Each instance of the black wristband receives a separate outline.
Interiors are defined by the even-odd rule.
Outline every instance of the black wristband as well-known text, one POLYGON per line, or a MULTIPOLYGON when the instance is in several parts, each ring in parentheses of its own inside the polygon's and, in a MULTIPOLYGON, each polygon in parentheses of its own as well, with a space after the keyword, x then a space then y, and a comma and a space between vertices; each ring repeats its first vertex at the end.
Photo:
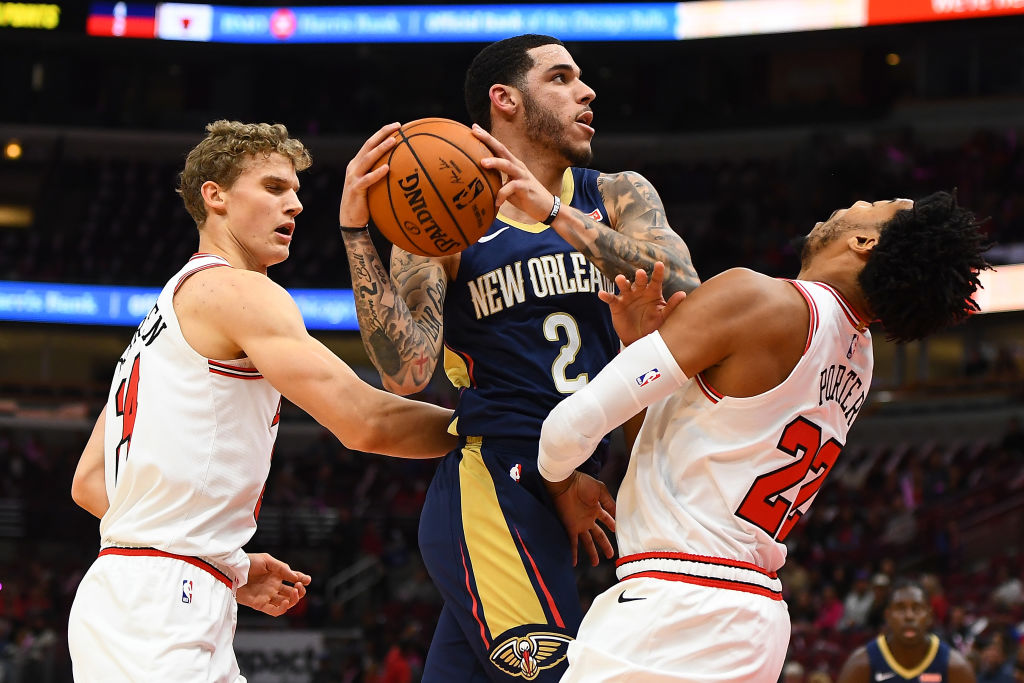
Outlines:
POLYGON ((360 227, 339 226, 339 230, 343 233, 356 233, 366 231, 368 231, 368 224, 360 227))
POLYGON ((561 201, 559 195, 553 195, 553 206, 551 211, 547 218, 540 222, 543 224, 550 226, 557 216, 560 210, 561 205, 561 201))

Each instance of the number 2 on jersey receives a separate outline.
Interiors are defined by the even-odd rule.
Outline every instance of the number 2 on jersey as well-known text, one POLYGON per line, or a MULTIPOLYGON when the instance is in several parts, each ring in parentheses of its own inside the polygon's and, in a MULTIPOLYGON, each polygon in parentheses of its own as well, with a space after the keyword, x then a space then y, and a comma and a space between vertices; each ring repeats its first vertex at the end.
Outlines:
POLYGON ((736 515, 760 528, 779 542, 783 541, 807 508, 824 481, 825 477, 832 468, 843 446, 833 437, 821 446, 822 430, 818 425, 801 416, 789 423, 784 430, 777 448, 798 460, 779 469, 762 475, 756 479, 736 511, 736 515), (807 480, 809 471, 817 476, 807 480))
POLYGON ((587 373, 582 373, 573 378, 568 378, 565 373, 566 369, 575 359, 581 347, 581 338, 576 320, 567 313, 560 312, 551 314, 544 320, 543 331, 546 339, 553 342, 560 341, 562 335, 559 330, 564 330, 566 341, 560 350, 551 367, 552 376, 557 392, 568 394, 573 393, 584 386, 588 380, 587 373))
POLYGON ((115 452, 115 481, 116 483, 119 466, 123 459, 127 459, 138 408, 138 391, 140 372, 140 354, 136 354, 128 378, 122 378, 115 396, 115 403, 116 415, 122 418, 122 435, 115 452))

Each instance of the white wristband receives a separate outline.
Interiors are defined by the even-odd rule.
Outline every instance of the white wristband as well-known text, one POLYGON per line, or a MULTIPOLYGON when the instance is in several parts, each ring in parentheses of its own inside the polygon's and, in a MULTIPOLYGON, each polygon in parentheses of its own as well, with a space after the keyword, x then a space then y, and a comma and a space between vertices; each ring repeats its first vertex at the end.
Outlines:
POLYGON ((584 387, 562 401, 552 410, 542 426, 537 469, 547 481, 562 481, 589 457, 600 441, 607 433, 650 405, 670 395, 686 381, 687 377, 675 360, 659 332, 655 331, 627 347, 584 387))

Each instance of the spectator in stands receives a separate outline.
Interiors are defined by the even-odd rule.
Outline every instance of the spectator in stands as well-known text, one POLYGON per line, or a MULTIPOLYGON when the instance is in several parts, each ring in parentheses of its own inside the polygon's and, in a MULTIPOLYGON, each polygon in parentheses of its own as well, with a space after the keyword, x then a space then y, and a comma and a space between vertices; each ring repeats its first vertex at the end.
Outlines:
POLYGON ((977 683, 1015 683, 1015 676, 1014 672, 1015 664, 1008 635, 1003 629, 992 629, 978 640, 976 653, 977 683))
POLYGON ((994 605, 1011 608, 1024 604, 1024 585, 1019 577, 1012 574, 1009 561, 1004 561, 999 563, 996 569, 996 587, 992 592, 990 598, 994 605))
POLYGON ((838 596, 835 586, 830 583, 822 587, 821 596, 821 603, 819 608, 818 615, 814 623, 815 627, 821 630, 828 631, 835 630, 841 622, 843 615, 843 603, 838 596))
POLYGON ((862 628, 866 625, 869 613, 873 602, 874 596, 869 584, 870 572, 866 569, 861 569, 856 572, 852 586, 846 595, 843 604, 843 615, 837 627, 841 630, 854 630, 862 628))
POLYGON ((890 578, 889 574, 879 571, 872 577, 871 588, 873 596, 872 605, 868 615, 867 622, 868 627, 874 630, 880 629, 885 624, 885 609, 889 600, 890 582, 890 578))
POLYGON ((805 668, 799 661, 789 661, 783 666, 782 675, 780 683, 805 683, 805 668))

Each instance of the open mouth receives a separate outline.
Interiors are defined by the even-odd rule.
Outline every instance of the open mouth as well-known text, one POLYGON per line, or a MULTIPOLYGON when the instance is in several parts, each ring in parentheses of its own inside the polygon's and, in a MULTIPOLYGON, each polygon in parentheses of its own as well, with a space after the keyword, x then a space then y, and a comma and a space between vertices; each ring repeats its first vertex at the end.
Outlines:
POLYGON ((592 125, 593 119, 594 117, 593 112, 588 110, 582 113, 577 117, 576 122, 587 128, 590 132, 594 132, 592 125))
POLYGON ((294 231, 294 224, 283 224, 285 225, 278 226, 275 230, 276 233, 285 237, 291 238, 292 234, 294 231))

